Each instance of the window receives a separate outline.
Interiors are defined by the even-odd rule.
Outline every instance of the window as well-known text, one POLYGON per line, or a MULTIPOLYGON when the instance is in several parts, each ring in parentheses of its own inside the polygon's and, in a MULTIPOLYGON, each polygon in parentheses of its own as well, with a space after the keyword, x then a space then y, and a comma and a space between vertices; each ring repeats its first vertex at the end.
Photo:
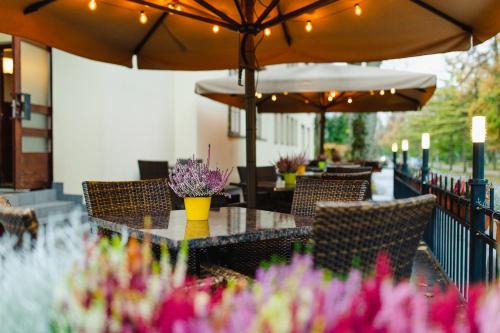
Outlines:
MULTIPOLYGON (((233 137, 244 138, 246 135, 246 125, 245 110, 240 109, 230 106, 229 105, 228 114, 228 137, 233 137)), ((256 133, 257 139, 264 140, 264 135, 262 118, 262 114, 257 113, 256 118, 256 133)))

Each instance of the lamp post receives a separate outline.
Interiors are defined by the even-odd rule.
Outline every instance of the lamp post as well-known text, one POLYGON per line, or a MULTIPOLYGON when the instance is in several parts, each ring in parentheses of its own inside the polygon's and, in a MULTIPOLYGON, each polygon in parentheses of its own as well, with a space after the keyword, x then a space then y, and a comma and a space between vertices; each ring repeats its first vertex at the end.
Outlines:
POLYGON ((403 154, 403 160, 402 171, 404 174, 408 174, 408 155, 409 143, 407 139, 403 139, 405 140, 402 140, 401 147, 403 154))
POLYGON ((477 238, 477 232, 484 232, 485 228, 485 217, 484 213, 476 208, 476 204, 484 204, 485 200, 487 182, 484 178, 484 148, 486 136, 486 118, 482 116, 472 117, 472 131, 471 133, 473 145, 473 169, 471 189, 471 221, 470 244, 470 254, 471 258, 469 275, 471 282, 476 282, 483 281, 486 276, 486 248, 477 238))
POLYGON ((428 179, 429 169, 429 158, 430 138, 430 134, 428 133, 423 133, 421 138, 422 158, 421 182, 422 189, 422 193, 426 193, 426 184, 428 179))
POLYGON ((396 169, 397 167, 397 159, 398 145, 397 143, 393 143, 391 149, 392 147, 393 159, 393 163, 394 167, 392 168, 396 169))

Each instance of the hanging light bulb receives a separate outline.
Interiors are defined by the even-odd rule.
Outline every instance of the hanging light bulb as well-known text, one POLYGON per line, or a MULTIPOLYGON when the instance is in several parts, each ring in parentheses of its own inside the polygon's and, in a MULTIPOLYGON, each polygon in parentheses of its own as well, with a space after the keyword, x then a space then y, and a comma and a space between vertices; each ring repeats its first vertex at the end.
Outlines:
POLYGON ((286 96, 288 95, 288 92, 286 91, 282 94, 286 96))
POLYGON ((390 94, 395 94, 396 93, 396 89, 395 88, 391 88, 390 92, 392 93, 390 94))
POLYGON ((264 35, 266 36, 270 36, 271 34, 271 29, 269 28, 265 28, 264 31, 264 35))
POLYGON ((141 11, 140 14, 139 20, 141 24, 146 24, 148 22, 148 18, 144 11, 141 11))
POLYGON ((273 102, 277 100, 277 97, 274 93, 271 97, 271 98, 273 102))
POLYGON ((329 97, 328 95, 328 100, 329 102, 333 101, 333 97, 331 94, 329 97))
POLYGON ((217 34, 219 32, 220 28, 218 25, 213 25, 212 29, 213 33, 217 34))
POLYGON ((89 9, 92 11, 96 10, 97 6, 97 4, 95 0, 90 0, 88 4, 89 9))
POLYGON ((353 102, 352 98, 348 98, 347 102, 350 104, 353 102))
POLYGON ((309 100, 305 99, 305 104, 309 104, 309 100))
POLYGON ((312 25, 311 20, 309 20, 306 22, 305 29, 307 32, 311 32, 312 30, 312 25))
POLYGON ((336 97, 336 91, 331 91, 330 94, 331 97, 334 98, 336 97))
POLYGON ((177 11, 182 11, 182 8, 180 4, 177 4, 175 8, 177 11))
POLYGON ((262 94, 260 92, 256 92, 255 95, 258 99, 262 98, 262 94))
POLYGON ((373 90, 370 90, 370 94, 372 97, 375 93, 373 90))
POLYGON ((380 94, 381 96, 385 95, 385 90, 380 90, 380 94))
POLYGON ((359 4, 355 4, 354 9, 355 9, 355 13, 358 17, 359 16, 362 14, 362 9, 360 5, 359 4))

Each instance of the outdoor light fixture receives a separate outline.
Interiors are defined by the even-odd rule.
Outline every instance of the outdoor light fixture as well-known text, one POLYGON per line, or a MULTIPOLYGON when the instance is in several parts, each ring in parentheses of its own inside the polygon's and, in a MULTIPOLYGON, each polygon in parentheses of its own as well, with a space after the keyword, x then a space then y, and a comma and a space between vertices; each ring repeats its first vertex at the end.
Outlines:
POLYGON ((311 32, 312 30, 312 25, 311 20, 309 20, 306 22, 305 29, 307 32, 311 32))
POLYGON ((405 140, 402 140, 401 147, 402 151, 405 152, 409 150, 409 143, 407 139, 403 139, 405 140))
POLYGON ((429 149, 430 147, 430 134, 428 133, 422 133, 421 142, 421 148, 424 149, 429 149))
POLYGON ((270 36, 271 34, 271 29, 269 28, 265 28, 264 31, 264 35, 266 36, 270 36))
POLYGON ((398 152, 398 145, 397 143, 393 143, 392 146, 392 152, 394 153, 398 152))
POLYGON ((271 97, 271 98, 273 102, 277 100, 277 97, 274 93, 271 97))
POLYGON ((13 59, 8 57, 3 57, 2 59, 2 63, 3 73, 6 74, 13 74, 14 70, 14 66, 13 59))
POLYGON ((355 13, 358 17, 359 16, 362 14, 362 9, 360 5, 359 4, 355 4, 354 9, 355 9, 355 13))
POLYGON ((391 88, 390 92, 392 93, 390 94, 395 94, 396 93, 396 89, 395 88, 391 88))
POLYGON ((350 104, 354 101, 353 100, 352 98, 348 98, 347 102, 350 104))
POLYGON ((219 32, 220 28, 218 25, 213 25, 212 29, 213 33, 217 34, 219 32))
POLYGON ((141 24, 146 24, 148 22, 148 18, 144 11, 141 11, 140 13, 139 20, 141 24))
POLYGON ((88 4, 89 9, 92 11, 96 10, 97 6, 97 4, 95 0, 90 0, 88 4))
POLYGON ((385 95, 385 90, 380 90, 380 94, 381 96, 385 95))
POLYGON ((484 143, 486 138, 486 117, 482 116, 476 116, 472 117, 472 142, 475 143, 484 143))

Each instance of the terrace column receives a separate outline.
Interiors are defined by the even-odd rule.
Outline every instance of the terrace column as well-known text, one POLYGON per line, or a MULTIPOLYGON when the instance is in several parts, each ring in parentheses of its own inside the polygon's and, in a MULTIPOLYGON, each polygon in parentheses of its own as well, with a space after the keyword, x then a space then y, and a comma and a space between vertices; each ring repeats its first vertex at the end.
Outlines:
POLYGON ((320 154, 324 154, 324 149, 325 131, 326 113, 326 109, 321 109, 320 112, 320 131, 319 136, 320 134, 319 143, 319 152, 320 154))
POLYGON ((486 122, 485 117, 476 116, 472 118, 472 131, 473 153, 473 171, 471 189, 471 221, 470 244, 470 258, 469 275, 471 283, 484 281, 486 277, 486 246, 478 238, 478 233, 484 233, 485 229, 485 214, 476 208, 476 204, 484 205, 485 203, 487 180, 484 179, 484 149, 486 133, 486 122))
MULTIPOLYGON (((245 32, 245 43, 244 47, 245 57, 245 96, 246 130, 246 143, 247 189, 247 208, 256 208, 256 187, 257 183, 256 170, 256 107, 255 84, 255 57, 254 36, 252 32, 245 32)), ((254 0, 244 0, 244 8, 247 24, 253 24, 254 20, 254 0)))
POLYGON ((422 148, 422 159, 421 180, 421 192, 423 193, 427 193, 427 186, 426 186, 428 178, 429 170, 429 155, 430 141, 430 137, 429 133, 423 133, 422 136, 421 146, 422 148))

